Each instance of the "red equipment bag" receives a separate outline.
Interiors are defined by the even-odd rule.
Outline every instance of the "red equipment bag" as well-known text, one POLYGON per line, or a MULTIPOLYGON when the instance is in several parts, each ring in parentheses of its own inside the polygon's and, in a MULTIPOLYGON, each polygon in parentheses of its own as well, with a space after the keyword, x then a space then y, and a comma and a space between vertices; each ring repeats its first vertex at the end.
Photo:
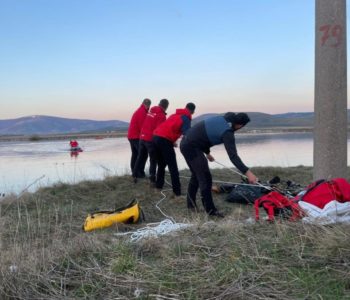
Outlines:
POLYGON ((255 208, 255 216, 256 220, 259 220, 259 207, 263 207, 268 215, 268 221, 273 222, 276 216, 286 219, 290 221, 295 221, 300 218, 304 216, 304 214, 302 210, 297 203, 288 198, 277 191, 273 191, 257 199, 254 204, 255 208))
POLYGON ((327 180, 319 180, 312 183, 306 188, 306 192, 301 196, 295 199, 297 200, 306 202, 314 205, 322 209, 323 209, 326 204, 333 200, 336 200, 340 202, 346 202, 350 201, 350 185, 345 178, 336 178, 331 180, 325 181, 327 180))

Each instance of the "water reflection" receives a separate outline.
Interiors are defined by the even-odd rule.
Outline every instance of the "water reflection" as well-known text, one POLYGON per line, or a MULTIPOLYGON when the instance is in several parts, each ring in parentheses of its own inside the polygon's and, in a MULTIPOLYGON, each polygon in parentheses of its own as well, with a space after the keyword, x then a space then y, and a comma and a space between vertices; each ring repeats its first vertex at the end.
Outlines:
MULTIPOLYGON (((101 179, 109 175, 116 175, 129 174, 130 148, 126 138, 113 138, 109 139, 93 139, 79 140, 79 146, 85 151, 81 152, 71 152, 67 141, 10 142, 0 142, 0 194, 11 192, 20 192, 27 187, 32 191, 41 186, 46 186, 58 182, 74 183, 82 180, 95 179, 101 179), (39 182, 30 185, 40 178, 39 182)), ((300 165, 312 166, 312 133, 291 133, 289 134, 253 134, 237 135, 237 149, 243 161, 249 166, 280 166, 284 167, 300 165)), ((212 147, 212 154, 216 160, 225 165, 232 166, 222 145, 212 147)), ((177 158, 180 169, 188 168, 178 148, 176 148, 177 158)), ((211 167, 215 168, 220 166, 211 162, 211 167)))

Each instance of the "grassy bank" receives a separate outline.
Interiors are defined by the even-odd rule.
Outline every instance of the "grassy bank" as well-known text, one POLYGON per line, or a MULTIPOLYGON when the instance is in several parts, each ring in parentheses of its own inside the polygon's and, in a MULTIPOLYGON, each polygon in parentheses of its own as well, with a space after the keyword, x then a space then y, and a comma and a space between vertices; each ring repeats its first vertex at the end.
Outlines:
MULTIPOLYGON (((0 267, 0 299, 159 299, 350 299, 350 226, 314 226, 297 223, 255 224, 246 220, 254 217, 253 207, 226 203, 224 199, 225 195, 215 195, 215 203, 227 216, 223 219, 209 219, 202 210, 196 214, 186 211, 185 198, 172 200, 170 190, 164 193, 168 196, 158 206, 178 222, 190 223, 194 225, 182 231, 157 238, 145 239, 135 243, 130 243, 129 236, 115 236, 117 232, 128 232, 143 227, 147 222, 160 222, 165 217, 154 207, 162 197, 159 191, 150 188, 146 179, 134 185, 128 176, 107 178, 103 181, 88 181, 73 185, 59 185, 42 189, 35 193, 22 195, 20 199, 10 198, 0 203, 1 246, 0 267), (121 225, 90 233, 82 233, 82 224, 90 211, 111 209, 124 205, 134 198, 138 199, 146 217, 146 222, 135 225, 121 225)), ((276 175, 305 185, 311 182, 311 168, 297 167, 293 168, 258 168, 253 171, 264 181, 276 175)), ((240 179, 224 170, 214 170, 214 180, 236 181, 240 179)), ((185 188, 188 179, 182 177, 182 183, 185 188)))

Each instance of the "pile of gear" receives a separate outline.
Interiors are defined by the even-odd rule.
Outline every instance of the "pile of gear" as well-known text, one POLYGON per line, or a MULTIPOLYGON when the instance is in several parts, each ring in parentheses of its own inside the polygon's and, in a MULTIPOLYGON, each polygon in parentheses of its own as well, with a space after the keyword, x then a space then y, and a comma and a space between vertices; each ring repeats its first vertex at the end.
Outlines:
MULTIPOLYGON (((257 222, 260 218, 260 208, 264 209, 267 215, 267 221, 273 222, 277 219, 285 219, 289 221, 296 221, 301 219, 305 222, 319 224, 350 223, 350 184, 345 178, 337 178, 329 180, 318 180, 303 188, 301 185, 289 180, 283 181, 277 176, 264 184, 260 183, 256 185, 249 184, 246 180, 242 179, 242 183, 222 184, 218 186, 213 186, 212 190, 217 193, 227 193, 226 201, 234 203, 255 205, 255 218, 257 222)), ((144 217, 138 201, 134 200, 126 206, 109 211, 100 211, 89 214, 85 221, 82 229, 86 232, 109 227, 117 223, 136 223, 145 218, 144 217)))
POLYGON ((291 196, 295 196, 304 189, 301 186, 301 185, 289 180, 285 181, 281 181, 280 177, 276 176, 269 181, 265 183, 260 183, 260 181, 258 185, 249 184, 246 178, 242 178, 242 183, 227 183, 219 185, 214 185, 212 188, 213 191, 217 193, 227 193, 226 201, 234 203, 247 204, 253 204, 256 199, 268 193, 273 190, 278 191, 284 194, 291 196))
POLYGON ((226 201, 234 203, 249 204, 253 204, 255 208, 255 219, 259 221, 261 206, 266 212, 268 221, 273 222, 276 217, 286 219, 290 221, 302 220, 309 223, 328 224, 340 222, 350 223, 350 184, 345 178, 337 178, 329 180, 319 180, 312 183, 304 188, 292 181, 282 181, 277 176, 265 184, 251 185, 244 182, 237 184, 225 184, 213 187, 213 191, 219 193, 228 193, 226 201))

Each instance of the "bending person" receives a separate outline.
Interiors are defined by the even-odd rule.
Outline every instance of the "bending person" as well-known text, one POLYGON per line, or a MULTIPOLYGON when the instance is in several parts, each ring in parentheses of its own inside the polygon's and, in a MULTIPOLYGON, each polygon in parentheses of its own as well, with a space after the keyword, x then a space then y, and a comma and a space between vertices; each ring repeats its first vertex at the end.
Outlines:
POLYGON ((211 189, 212 187, 212 176, 209 169, 208 161, 214 161, 214 157, 210 153, 210 148, 215 145, 224 144, 228 155, 231 161, 239 171, 247 176, 249 183, 255 183, 257 178, 242 161, 238 155, 236 148, 234 132, 245 126, 250 120, 247 114, 243 113, 236 114, 228 111, 224 116, 218 116, 212 117, 198 123, 189 130, 182 140, 180 147, 182 153, 191 171, 191 178, 188 186, 187 199, 187 207, 190 209, 196 209, 196 194, 199 187, 203 206, 208 214, 220 217, 225 217, 216 208, 213 201, 211 189))
POLYGON ((179 137, 187 132, 191 125, 192 114, 195 112, 195 105, 192 103, 188 103, 184 109, 177 109, 175 114, 171 115, 168 119, 157 127, 154 132, 153 140, 156 151, 156 156, 158 167, 156 178, 156 188, 162 189, 164 185, 165 168, 168 167, 171 176, 172 188, 174 193, 177 197, 181 195, 181 186, 179 176, 179 174, 174 147, 176 147, 176 142, 179 137))

